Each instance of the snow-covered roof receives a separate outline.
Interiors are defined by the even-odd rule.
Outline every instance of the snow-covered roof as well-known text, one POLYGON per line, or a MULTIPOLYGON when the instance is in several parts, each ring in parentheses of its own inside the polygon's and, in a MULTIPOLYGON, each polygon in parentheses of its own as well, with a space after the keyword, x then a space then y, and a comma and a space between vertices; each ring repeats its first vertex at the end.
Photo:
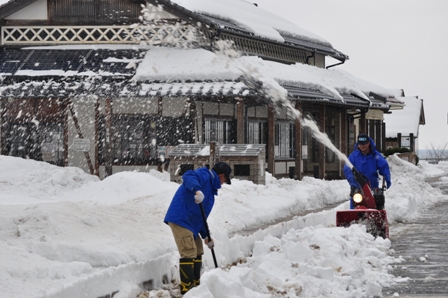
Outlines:
POLYGON ((37 1, 38 0, 25 0, 27 1, 19 0, 0 0, 0 18, 3 18, 10 15, 15 12, 37 1))
POLYGON ((190 80, 207 81, 219 79, 224 80, 233 80, 243 77, 249 77, 262 82, 276 82, 280 85, 290 85, 312 90, 317 90, 343 102, 344 94, 354 94, 359 97, 368 100, 367 94, 374 92, 385 97, 393 97, 393 93, 386 89, 372 83, 359 79, 344 71, 337 69, 324 69, 313 66, 301 64, 288 65, 276 62, 267 61, 255 56, 245 56, 233 58, 220 53, 215 53, 201 49, 154 48, 149 50, 137 68, 134 80, 139 81, 149 81, 176 82, 190 80))
POLYGON ((228 0, 224 1, 214 0, 147 0, 154 5, 162 5, 164 10, 172 14, 183 17, 183 19, 200 28, 207 27, 212 27, 221 32, 225 32, 232 33, 252 39, 263 39, 290 46, 297 47, 310 51, 314 51, 328 55, 342 61, 348 59, 348 56, 338 51, 325 39, 311 32, 300 27, 285 19, 259 7, 254 3, 243 0, 228 0))
POLYGON ((374 108, 388 110, 388 105, 371 99, 366 94, 374 92, 388 98, 394 95, 391 91, 357 78, 344 71, 337 69, 325 69, 302 64, 289 65, 265 60, 254 56, 229 56, 225 53, 216 53, 201 49, 185 49, 154 47, 138 48, 133 49, 120 47, 112 49, 72 46, 62 47, 34 47, 20 50, 16 49, 3 50, 0 55, 4 61, 0 68, 0 73, 9 79, 11 83, 4 80, 1 90, 5 94, 13 94, 17 96, 66 96, 70 94, 113 94, 125 96, 252 96, 262 87, 272 89, 283 98, 297 98, 315 101, 322 100, 330 104, 364 108, 374 108), (13 78, 36 77, 36 80, 18 83, 13 78), (253 84, 259 82, 260 87, 253 84))
POLYGON ((386 138, 396 138, 398 133, 401 133, 402 136, 408 136, 412 133, 414 137, 418 137, 419 127, 421 123, 422 118, 424 118, 423 113, 423 100, 417 97, 413 96, 403 97, 397 98, 405 103, 405 107, 401 110, 395 110, 390 114, 384 114, 384 121, 386 124, 386 138))
POLYGON ((223 20, 231 20, 237 25, 249 31, 258 36, 270 39, 277 41, 284 42, 285 40, 282 33, 319 44, 331 47, 331 44, 323 38, 311 32, 299 27, 291 22, 259 7, 253 3, 243 0, 228 0, 224 1, 218 0, 169 0, 194 12, 216 17, 223 20))

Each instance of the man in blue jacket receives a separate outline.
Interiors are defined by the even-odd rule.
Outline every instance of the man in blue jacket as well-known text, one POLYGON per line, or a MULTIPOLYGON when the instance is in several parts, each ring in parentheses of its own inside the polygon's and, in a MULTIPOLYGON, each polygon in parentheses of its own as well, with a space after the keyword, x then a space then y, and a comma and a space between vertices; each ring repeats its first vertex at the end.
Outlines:
POLYGON ((214 247, 213 239, 208 238, 204 220, 202 216, 201 206, 197 205, 202 203, 207 218, 210 213, 214 204, 214 196, 218 194, 218 191, 224 183, 231 184, 230 176, 232 169, 226 162, 217 162, 210 171, 207 167, 187 171, 182 177, 183 181, 176 192, 172 200, 165 217, 164 222, 168 224, 172 230, 175 241, 180 254, 180 282, 181 294, 185 294, 190 289, 194 286, 198 285, 200 281, 200 274, 202 263, 203 248, 202 241, 211 249, 214 247))
MULTIPOLYGON (((354 147, 354 151, 349 155, 348 159, 357 171, 366 176, 369 181, 371 189, 379 188, 379 174, 382 175, 388 189, 391 185, 391 176, 389 166, 385 158, 377 150, 374 141, 367 134, 358 134, 357 142, 354 147)), ((344 168, 344 174, 351 187, 350 202, 350 209, 354 209, 354 203, 352 198, 354 190, 361 187, 356 181, 349 166, 345 165, 344 168)))

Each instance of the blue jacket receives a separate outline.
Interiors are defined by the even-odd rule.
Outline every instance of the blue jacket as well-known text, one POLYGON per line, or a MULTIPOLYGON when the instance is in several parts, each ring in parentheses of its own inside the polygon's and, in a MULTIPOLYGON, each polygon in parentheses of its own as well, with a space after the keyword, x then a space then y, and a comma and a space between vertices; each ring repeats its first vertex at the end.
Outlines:
MULTIPOLYGON (((389 166, 386 160, 377 150, 374 141, 370 137, 370 154, 364 155, 358 148, 358 143, 355 144, 353 151, 348 158, 357 171, 365 175, 368 179, 370 183, 370 187, 373 189, 379 187, 379 177, 378 173, 383 176, 386 182, 390 183, 390 178, 391 178, 389 166)), ((350 185, 359 188, 360 186, 356 181, 352 173, 352 171, 346 164, 344 167, 344 173, 346 178, 350 185)))
POLYGON ((217 190, 221 188, 220 180, 216 172, 205 167, 203 167, 192 171, 194 170, 189 170, 182 176, 183 182, 179 187, 174 196, 169 207, 164 220, 165 223, 171 222, 192 231, 196 240, 198 234, 200 234, 202 238, 206 238, 207 234, 200 206, 195 203, 194 195, 198 190, 202 191, 204 195, 204 199, 202 203, 207 218, 214 206, 214 196, 218 194, 217 190))

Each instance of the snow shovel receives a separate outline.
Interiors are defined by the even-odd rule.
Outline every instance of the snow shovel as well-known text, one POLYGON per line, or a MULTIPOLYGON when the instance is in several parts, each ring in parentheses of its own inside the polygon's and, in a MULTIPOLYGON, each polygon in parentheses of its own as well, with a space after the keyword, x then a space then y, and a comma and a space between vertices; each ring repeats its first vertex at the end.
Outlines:
MULTIPOLYGON (((202 206, 202 203, 199 204, 201 209, 202 215, 204 222, 204 223, 206 230, 207 236, 210 242, 212 239, 210 233, 209 227, 208 226, 206 217, 203 205, 202 206)), ((211 250, 214 262, 215 268, 219 268, 218 267, 215 254, 213 248, 211 248, 211 250)))

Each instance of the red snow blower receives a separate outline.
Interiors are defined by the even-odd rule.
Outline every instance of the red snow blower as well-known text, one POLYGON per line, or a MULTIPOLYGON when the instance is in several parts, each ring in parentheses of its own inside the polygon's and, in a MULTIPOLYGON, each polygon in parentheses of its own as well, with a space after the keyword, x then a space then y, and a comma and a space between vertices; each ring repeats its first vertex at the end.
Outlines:
POLYGON ((354 177, 361 187, 357 189, 353 192, 354 209, 352 210, 337 211, 336 216, 336 226, 341 227, 347 227, 353 224, 362 224, 366 226, 368 232, 375 237, 389 238, 389 229, 386 212, 384 208, 385 199, 384 192, 385 187, 383 178, 383 185, 381 189, 376 189, 372 191, 367 178, 359 172, 353 167, 352 170, 354 177))

